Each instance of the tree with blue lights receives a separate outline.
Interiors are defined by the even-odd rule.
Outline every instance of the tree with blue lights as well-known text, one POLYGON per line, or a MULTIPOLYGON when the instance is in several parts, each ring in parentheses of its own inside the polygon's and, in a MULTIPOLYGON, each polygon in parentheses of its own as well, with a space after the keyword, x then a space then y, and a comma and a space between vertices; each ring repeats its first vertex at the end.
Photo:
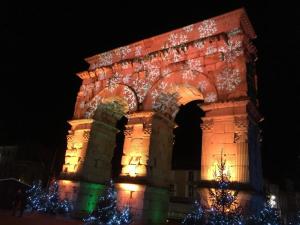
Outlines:
POLYGON ((282 223, 278 209, 274 207, 267 201, 264 206, 262 210, 261 210, 256 214, 249 217, 246 224, 249 225, 281 225, 282 223))
POLYGON ((226 162, 223 158, 223 153, 221 153, 221 162, 217 165, 217 169, 214 173, 216 188, 210 189, 209 192, 209 196, 211 203, 210 207, 206 213, 208 224, 215 225, 226 225, 224 224, 238 225, 243 224, 243 219, 241 213, 241 208, 238 204, 237 197, 239 192, 229 189, 231 184, 229 171, 226 171, 226 162))
POLYGON ((27 203, 26 208, 31 211, 39 211, 43 203, 43 198, 44 192, 42 186, 42 181, 40 180, 36 181, 34 181, 32 186, 31 187, 31 188, 26 191, 27 197, 27 203))
POLYGON ((95 209, 88 217, 84 219, 85 224, 88 225, 128 225, 132 223, 132 216, 130 210, 131 209, 127 206, 121 211, 120 212, 117 208, 117 194, 114 187, 114 183, 111 179, 107 185, 103 195, 99 198, 97 205, 95 209))
POLYGON ((59 213, 64 214, 71 212, 73 209, 73 203, 66 199, 61 200, 59 197, 59 187, 58 183, 55 179, 50 185, 48 189, 49 190, 43 190, 41 181, 34 182, 32 186, 27 192, 27 203, 28 201, 27 207, 30 211, 34 211, 48 213, 55 214, 59 213))
POLYGON ((182 223, 185 225, 199 225, 204 224, 204 211, 201 205, 198 201, 195 201, 194 206, 193 204, 193 209, 191 213, 187 214, 182 223))

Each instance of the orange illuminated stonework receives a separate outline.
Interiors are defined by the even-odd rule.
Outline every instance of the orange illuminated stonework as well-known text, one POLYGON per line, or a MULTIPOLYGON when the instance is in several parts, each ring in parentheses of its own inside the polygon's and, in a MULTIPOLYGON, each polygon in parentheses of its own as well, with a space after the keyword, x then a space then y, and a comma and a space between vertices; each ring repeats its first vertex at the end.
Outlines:
MULTIPOLYGON (((257 110, 255 61, 257 60, 256 50, 251 41, 256 35, 243 8, 194 24, 87 58, 89 69, 77 74, 83 80, 78 94, 73 119, 70 123, 72 127, 67 137, 68 145, 62 175, 64 179, 74 179, 97 183, 103 183, 111 177, 111 161, 114 155, 116 132, 116 123, 123 115, 128 118, 125 133, 125 138, 121 163, 122 168, 118 186, 122 201, 133 199, 135 195, 143 196, 144 202, 159 196, 161 202, 169 198, 162 193, 172 184, 171 163, 173 140, 174 119, 180 106, 195 100, 203 100, 199 105, 205 113, 201 127, 203 132, 202 139, 202 158, 196 160, 201 161, 201 171, 198 176, 203 184, 213 179, 213 173, 222 151, 226 160, 233 181, 250 187, 260 192, 262 184, 259 142, 259 130, 257 124, 262 119, 257 110)), ((150 205, 140 202, 135 204, 143 219, 146 211, 153 210, 150 205)), ((160 211, 164 211, 168 207, 162 207, 160 211)))

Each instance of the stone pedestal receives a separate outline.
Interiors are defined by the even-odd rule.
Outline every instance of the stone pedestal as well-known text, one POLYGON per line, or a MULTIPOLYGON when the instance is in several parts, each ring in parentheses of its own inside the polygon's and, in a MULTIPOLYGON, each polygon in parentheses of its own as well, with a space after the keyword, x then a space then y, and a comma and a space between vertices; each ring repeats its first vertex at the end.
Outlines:
POLYGON ((98 201, 99 197, 103 192, 105 188, 105 186, 100 184, 80 181, 63 180, 59 180, 59 192, 60 198, 65 199, 71 200, 73 202, 74 206, 74 216, 79 217, 85 216, 93 211, 98 201))
POLYGON ((152 187, 148 185, 135 184, 123 183, 117 183, 116 186, 118 193, 118 206, 121 208, 125 206, 125 205, 129 205, 134 216, 134 225, 156 225, 165 224, 167 216, 169 199, 169 194, 167 189, 163 188, 152 187))

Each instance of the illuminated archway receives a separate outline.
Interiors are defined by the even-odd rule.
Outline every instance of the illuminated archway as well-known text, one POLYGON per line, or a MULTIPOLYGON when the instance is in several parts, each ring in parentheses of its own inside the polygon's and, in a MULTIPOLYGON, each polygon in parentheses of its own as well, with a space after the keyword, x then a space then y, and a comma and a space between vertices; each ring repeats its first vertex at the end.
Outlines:
POLYGON ((253 93, 256 93, 256 70, 247 70, 247 63, 255 67, 256 50, 251 41, 256 35, 243 8, 238 10, 125 46, 85 59, 90 65, 88 70, 77 74, 83 81, 77 96, 73 119, 69 122, 72 126, 67 137, 67 145, 66 158, 62 173, 65 178, 96 183, 103 183, 110 177, 111 163, 117 130, 114 125, 125 114, 128 120, 125 131, 125 138, 121 163, 122 169, 119 183, 144 185, 141 193, 147 201, 154 196, 164 199, 169 199, 163 190, 169 187, 174 121, 180 106, 196 100, 202 101, 199 107, 205 112, 201 126, 202 131, 201 182, 211 182, 211 174, 221 150, 228 156, 228 161, 235 171, 234 180, 240 183, 249 185, 256 190, 261 190, 262 182, 260 163, 259 144, 257 140, 258 128, 257 124, 261 117, 257 110, 257 103, 253 93), (161 191, 152 189, 152 187, 159 187, 161 191))

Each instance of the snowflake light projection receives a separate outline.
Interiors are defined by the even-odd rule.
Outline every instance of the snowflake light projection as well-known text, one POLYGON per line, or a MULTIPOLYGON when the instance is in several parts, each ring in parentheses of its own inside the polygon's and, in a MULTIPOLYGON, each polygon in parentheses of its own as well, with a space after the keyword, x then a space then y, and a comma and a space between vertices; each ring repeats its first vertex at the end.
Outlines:
POLYGON ((160 70, 158 66, 154 64, 150 63, 145 63, 144 67, 145 65, 147 72, 147 79, 151 82, 152 82, 156 81, 160 74, 160 70))
POLYGON ((173 62, 175 63, 181 61, 183 58, 181 54, 179 54, 179 51, 178 53, 176 49, 172 49, 172 52, 171 53, 173 57, 173 62))
POLYGON ((184 80, 193 80, 197 77, 196 76, 193 72, 194 71, 189 70, 185 70, 184 72, 183 70, 182 77, 184 80))
POLYGON ((124 84, 128 84, 130 82, 131 78, 130 74, 126 74, 128 75, 124 75, 122 81, 124 84))
POLYGON ((205 92, 208 86, 208 82, 204 80, 203 80, 199 82, 198 87, 202 93, 205 92))
POLYGON ((209 93, 205 96, 204 101, 205 102, 209 103, 214 102, 217 100, 217 96, 216 93, 212 92, 209 93))
POLYGON ((204 42, 201 40, 197 40, 199 41, 194 42, 194 47, 200 49, 204 48, 204 42))
POLYGON ((121 59, 124 59, 131 51, 130 47, 128 46, 123 46, 125 47, 121 47, 117 49, 114 51, 117 56, 121 57, 121 59))
POLYGON ((223 61, 230 63, 234 61, 237 57, 243 54, 242 46, 242 42, 241 41, 237 41, 229 40, 228 43, 228 45, 225 45, 219 48, 218 51, 223 53, 223 61))
POLYGON ((168 40, 164 47, 162 48, 167 48, 172 47, 186 43, 188 40, 187 35, 183 34, 181 34, 171 33, 168 38, 168 40))
POLYGON ((94 114, 95 110, 96 110, 98 105, 101 103, 102 99, 102 97, 101 97, 97 95, 97 96, 94 97, 87 105, 87 109, 84 116, 86 118, 91 118, 94 114))
POLYGON ((195 70, 199 72, 203 72, 203 69, 200 59, 190 59, 186 61, 187 65, 188 65, 190 70, 195 70))
POLYGON ((137 103, 136 98, 133 91, 127 86, 125 86, 123 90, 123 95, 128 104, 129 109, 130 111, 134 111, 137 107, 137 103))
POLYGON ((216 32, 217 32, 217 29, 216 24, 214 19, 208 19, 210 20, 206 20, 201 23, 198 28, 199 33, 199 37, 202 38, 212 35, 216 32))
POLYGON ((175 116, 179 109, 178 102, 179 97, 178 93, 166 93, 162 92, 155 100, 153 106, 153 110, 157 112, 160 112, 165 115, 173 117, 175 116))
POLYGON ((121 75, 117 73, 115 73, 114 76, 109 79, 108 84, 108 88, 110 92, 112 92, 118 87, 118 83, 120 83, 121 79, 121 75))
POLYGON ((137 94, 138 100, 140 103, 143 102, 144 99, 147 93, 147 92, 151 86, 151 84, 145 80, 143 79, 137 79, 139 78, 135 79, 132 83, 133 87, 137 94))
POLYGON ((163 92, 167 89, 168 85, 168 83, 167 83, 163 81, 164 82, 159 83, 159 85, 153 90, 152 90, 151 94, 152 102, 155 102, 155 99, 163 92))
POLYGON ((142 46, 138 45, 140 46, 135 47, 135 54, 134 52, 135 57, 137 57, 141 56, 142 52, 142 46))
POLYGON ((186 32, 188 33, 193 31, 194 27, 194 25, 189 25, 183 28, 182 29, 186 32))
POLYGON ((241 82, 240 73, 238 69, 230 68, 226 67, 225 69, 218 74, 216 78, 217 88, 219 90, 224 90, 229 92, 234 90, 241 82))
POLYGON ((214 54, 214 53, 218 52, 218 49, 217 48, 213 46, 209 46, 206 50, 205 54, 208 55, 214 54))
POLYGON ((96 65, 100 67, 102 66, 106 66, 112 64, 112 54, 110 52, 106 52, 101 54, 100 53, 99 58, 98 65, 96 65))

